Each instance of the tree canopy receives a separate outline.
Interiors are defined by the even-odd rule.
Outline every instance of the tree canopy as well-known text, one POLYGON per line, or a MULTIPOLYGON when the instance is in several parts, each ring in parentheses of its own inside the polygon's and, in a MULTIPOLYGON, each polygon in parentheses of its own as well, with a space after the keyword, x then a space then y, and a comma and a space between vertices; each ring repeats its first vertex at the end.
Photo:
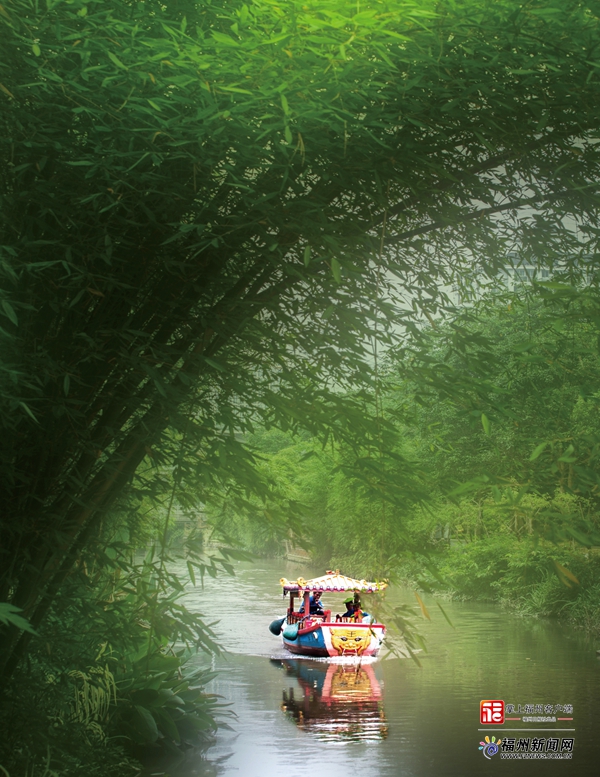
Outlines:
MULTIPOLYGON (((514 246, 529 260, 576 271, 582 255, 594 255, 597 224, 598 8, 595 2, 493 0, 347 3, 340 0, 109 2, 8 0, 0 9, 1 207, 2 489, 0 600, 22 609, 35 627, 42 621, 79 554, 138 473, 137 488, 151 490, 148 478, 138 478, 142 461, 156 474, 175 459, 198 496, 234 467, 247 493, 258 487, 251 461, 234 436, 258 419, 288 428, 303 425, 315 433, 377 446, 382 427, 368 417, 358 391, 373 384, 369 338, 389 339, 398 325, 410 329, 448 303, 442 284, 467 284, 471 275, 493 278, 514 246)), ((30 638, 14 626, 2 646, 1 664, 10 675, 30 638)))

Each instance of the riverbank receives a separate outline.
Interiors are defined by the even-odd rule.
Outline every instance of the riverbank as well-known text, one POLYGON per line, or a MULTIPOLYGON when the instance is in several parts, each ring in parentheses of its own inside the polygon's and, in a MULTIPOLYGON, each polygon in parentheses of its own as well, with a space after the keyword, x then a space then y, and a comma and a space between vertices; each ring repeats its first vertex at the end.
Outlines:
POLYGON ((439 579, 411 562, 403 564, 400 575, 408 585, 459 601, 498 603, 503 609, 525 616, 550 618, 600 637, 600 549, 575 546, 570 543, 556 544, 530 537, 518 540, 508 535, 494 535, 469 542, 446 544, 433 554, 432 561, 439 573, 439 579))

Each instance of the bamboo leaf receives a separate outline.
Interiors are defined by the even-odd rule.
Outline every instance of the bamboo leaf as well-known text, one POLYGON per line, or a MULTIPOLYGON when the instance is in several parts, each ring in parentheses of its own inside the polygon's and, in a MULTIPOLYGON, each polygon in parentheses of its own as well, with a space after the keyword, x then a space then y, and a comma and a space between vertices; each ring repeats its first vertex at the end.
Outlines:
POLYGON ((12 93, 5 85, 0 82, 0 90, 8 96, 13 99, 15 99, 13 94, 12 93))
POLYGON ((14 309, 10 303, 6 300, 2 300, 2 307, 5 314, 15 326, 18 326, 18 320, 14 309))
POLYGON ((335 280, 338 284, 341 283, 341 267, 339 262, 336 258, 332 257, 331 262, 331 268, 332 274, 335 280))
POLYGON ((429 620, 431 620, 430 614, 429 613, 424 603, 418 593, 415 590, 414 594, 423 615, 423 616, 429 620))
POLYGON ((532 461, 536 460, 546 448, 550 442, 546 441, 536 446, 536 447, 531 454, 529 460, 532 461))
POLYGON ((37 423, 39 423, 38 419, 35 416, 29 407, 25 402, 21 401, 20 400, 19 404, 25 411, 29 416, 31 419, 37 423))
POLYGON ((123 63, 113 52, 107 50, 107 54, 110 60, 119 68, 123 70, 127 71, 128 69, 123 63))
POLYGON ((452 628, 455 629, 455 628, 449 617, 446 612, 442 606, 439 602, 440 601, 436 601, 436 603, 438 607, 442 613, 445 619, 452 628))
POLYGON ((558 572, 560 577, 565 578, 573 582, 577 585, 580 585, 578 579, 567 569, 555 560, 553 560, 554 567, 558 572))
POLYGON ((221 372, 226 372, 226 366, 219 361, 213 358, 209 357, 204 357, 205 362, 217 370, 221 372))
POLYGON ((9 603, 0 603, 0 621, 6 625, 11 625, 35 635, 38 634, 26 618, 18 614, 23 611, 21 609, 9 603))
POLYGON ((196 584, 196 580, 194 568, 192 563, 188 560, 187 563, 188 572, 193 585, 195 586, 196 584))

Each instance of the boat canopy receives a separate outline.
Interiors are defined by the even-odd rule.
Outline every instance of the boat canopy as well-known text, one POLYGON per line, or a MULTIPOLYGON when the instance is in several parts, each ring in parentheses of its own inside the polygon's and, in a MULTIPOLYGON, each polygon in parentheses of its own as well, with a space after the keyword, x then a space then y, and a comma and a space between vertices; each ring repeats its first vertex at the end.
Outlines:
POLYGON ((307 581, 300 577, 295 581, 289 581, 285 578, 281 578, 280 583, 282 585, 284 592, 302 592, 306 591, 337 592, 361 592, 372 593, 384 590, 389 585, 385 582, 372 582, 354 579, 341 574, 337 569, 335 572, 329 571, 324 575, 307 581))

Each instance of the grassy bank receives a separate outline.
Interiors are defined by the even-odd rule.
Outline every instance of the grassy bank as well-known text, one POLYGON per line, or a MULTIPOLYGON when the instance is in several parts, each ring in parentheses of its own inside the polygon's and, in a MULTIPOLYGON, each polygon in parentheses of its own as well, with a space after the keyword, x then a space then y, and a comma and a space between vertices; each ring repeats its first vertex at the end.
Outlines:
POLYGON ((528 617, 550 617, 600 636, 600 549, 579 547, 573 544, 556 544, 534 537, 518 539, 513 536, 499 534, 469 541, 454 541, 439 548, 432 556, 432 561, 439 574, 439 578, 407 563, 402 570, 402 574, 410 585, 465 601, 479 601, 496 602, 503 607, 528 617))

